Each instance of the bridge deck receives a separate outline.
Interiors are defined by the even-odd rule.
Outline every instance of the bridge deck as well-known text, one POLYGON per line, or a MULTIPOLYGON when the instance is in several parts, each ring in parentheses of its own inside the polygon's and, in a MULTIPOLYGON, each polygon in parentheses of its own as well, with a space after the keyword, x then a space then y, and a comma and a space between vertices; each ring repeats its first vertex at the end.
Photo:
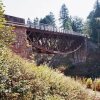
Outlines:
POLYGON ((40 32, 41 30, 41 33, 45 31, 45 33, 49 34, 62 35, 71 35, 81 37, 85 37, 80 33, 78 33, 71 30, 64 30, 61 28, 56 27, 51 25, 45 24, 41 24, 43 23, 36 25, 35 25, 32 23, 28 21, 26 25, 25 23, 25 19, 12 16, 6 15, 5 16, 6 21, 7 19, 7 23, 6 24, 19 27, 25 27, 30 30, 34 30, 35 31, 33 32, 38 31, 40 32))
MULTIPOLYGON (((23 29, 25 34, 26 31, 27 37, 25 37, 29 40, 29 44, 30 43, 33 50, 33 51, 41 53, 52 54, 71 54, 74 58, 79 60, 81 57, 84 61, 84 56, 82 55, 84 55, 86 50, 85 49, 85 41, 86 43, 85 38, 87 38, 80 33, 77 33, 72 31, 66 30, 64 30, 60 28, 54 27, 50 25, 43 24, 35 25, 34 24, 29 22, 30 23, 25 24, 25 19, 12 16, 6 15, 5 16, 5 17, 7 21, 6 25, 10 25, 15 27, 16 29, 17 31, 18 29, 19 34, 16 35, 19 35, 21 31, 22 35, 23 34, 23 30, 22 32, 23 29)), ((23 46, 25 42, 23 42, 22 44, 23 46)), ((20 36, 22 37, 20 39, 24 37, 20 36)), ((18 43, 20 41, 19 39, 18 43)))
POLYGON ((23 27, 27 30, 26 32, 28 36, 29 41, 30 41, 33 48, 35 47, 36 49, 36 51, 40 52, 44 53, 43 52, 51 54, 69 54, 75 52, 82 47, 82 44, 84 44, 84 40, 85 38, 81 33, 77 33, 72 31, 66 30, 61 30, 61 29, 56 27, 52 27, 48 25, 44 25, 44 24, 36 26, 30 25, 26 25, 28 24, 22 23, 9 21, 5 24, 10 25, 17 27, 23 27), (71 47, 70 44, 69 46, 67 42, 69 42, 69 45, 72 41, 74 41, 72 45, 71 43, 71 47), (35 41, 33 43, 33 37, 35 41), (53 46, 56 45, 57 45, 57 47, 53 46), (50 42, 54 42, 53 44, 50 42), (46 39, 48 40, 43 40, 46 39), (58 41, 60 42, 55 42, 58 41), (59 46, 60 43, 60 48, 59 46), (67 48, 69 49, 66 49, 67 48))

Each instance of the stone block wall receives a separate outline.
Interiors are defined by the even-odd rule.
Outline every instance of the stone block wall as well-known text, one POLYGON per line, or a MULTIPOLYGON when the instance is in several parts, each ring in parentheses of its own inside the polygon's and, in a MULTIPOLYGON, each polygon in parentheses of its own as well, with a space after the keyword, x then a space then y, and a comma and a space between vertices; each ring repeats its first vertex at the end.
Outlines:
POLYGON ((30 46, 28 42, 26 33, 27 29, 26 27, 16 26, 15 25, 15 30, 14 31, 16 35, 16 37, 15 41, 12 45, 12 47, 11 47, 14 52, 24 58, 29 58, 32 52, 31 46, 30 46))

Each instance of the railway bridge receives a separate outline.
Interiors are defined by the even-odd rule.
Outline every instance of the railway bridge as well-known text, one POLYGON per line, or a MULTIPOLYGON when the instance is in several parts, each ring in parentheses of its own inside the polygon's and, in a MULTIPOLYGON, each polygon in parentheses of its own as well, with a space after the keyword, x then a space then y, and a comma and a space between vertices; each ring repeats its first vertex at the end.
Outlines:
POLYGON ((33 52, 49 54, 54 54, 69 55, 73 58, 75 62, 82 62, 86 60, 86 37, 84 37, 81 33, 77 33, 72 31, 67 30, 63 30, 59 28, 44 24, 35 25, 31 23, 28 20, 27 24, 25 24, 25 20, 22 18, 15 17, 13 16, 5 15, 5 17, 7 21, 6 25, 10 25, 15 27, 16 39, 16 40, 12 47, 13 51, 17 53, 23 57, 27 58, 29 55, 31 51, 31 53, 33 52), (30 46, 27 46, 28 45, 30 46))

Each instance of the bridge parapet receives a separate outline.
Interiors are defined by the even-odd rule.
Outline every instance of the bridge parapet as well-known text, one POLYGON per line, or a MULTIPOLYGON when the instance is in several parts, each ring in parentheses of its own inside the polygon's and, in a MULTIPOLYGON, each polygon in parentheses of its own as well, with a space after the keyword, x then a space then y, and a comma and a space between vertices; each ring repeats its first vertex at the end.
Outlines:
POLYGON ((52 32, 59 33, 63 34, 61 33, 65 34, 69 34, 79 36, 86 37, 80 33, 72 31, 73 30, 70 30, 59 28, 55 26, 50 25, 41 23, 37 24, 37 25, 29 21, 27 21, 26 25, 25 23, 25 19, 12 16, 8 15, 5 15, 5 20, 6 18, 7 22, 6 24, 14 26, 26 27, 35 29, 47 31, 52 32))
POLYGON ((74 32, 75 31, 65 29, 59 28, 55 26, 50 25, 41 23, 36 25, 33 24, 35 23, 27 22, 26 27, 31 27, 29 28, 37 29, 41 30, 54 32, 59 33, 63 34, 61 33, 66 34, 70 34, 80 36, 85 37, 82 33, 74 32))

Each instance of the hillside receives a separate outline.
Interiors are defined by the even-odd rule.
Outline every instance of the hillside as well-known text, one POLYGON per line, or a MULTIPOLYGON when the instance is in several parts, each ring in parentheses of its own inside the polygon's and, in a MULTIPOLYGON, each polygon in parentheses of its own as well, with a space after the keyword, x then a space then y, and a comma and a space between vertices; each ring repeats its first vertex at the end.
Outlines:
POLYGON ((0 47, 0 100, 38 100, 92 100, 88 95, 87 91, 77 82, 69 77, 67 77, 62 74, 51 69, 46 66, 40 66, 38 67, 32 63, 26 60, 25 60, 14 54, 7 48, 5 47, 0 47))

